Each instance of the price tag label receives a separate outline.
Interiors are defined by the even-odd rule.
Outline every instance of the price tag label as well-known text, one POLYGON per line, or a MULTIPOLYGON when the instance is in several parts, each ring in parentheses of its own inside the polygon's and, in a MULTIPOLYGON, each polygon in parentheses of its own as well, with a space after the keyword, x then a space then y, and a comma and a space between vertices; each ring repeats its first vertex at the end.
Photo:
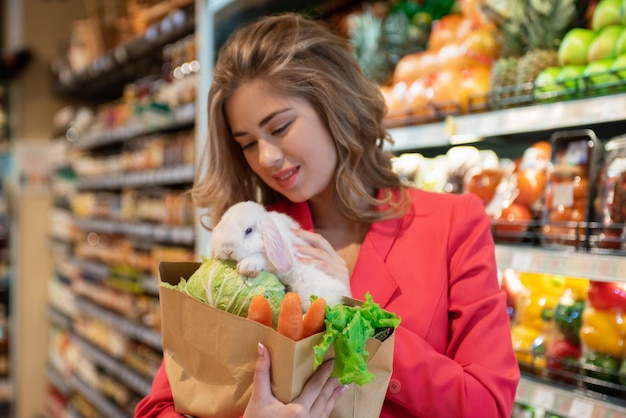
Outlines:
POLYGON ((533 405, 544 409, 549 411, 554 409, 555 399, 556 398, 555 393, 549 390, 536 390, 533 397, 533 405))
POLYGON ((576 418, 592 418, 594 410, 593 404, 584 401, 579 399, 575 399, 572 403, 569 411, 569 415, 576 418))
POLYGON ((527 271, 531 265, 532 259, 532 253, 525 251, 516 251, 513 256, 510 268, 517 270, 527 271))

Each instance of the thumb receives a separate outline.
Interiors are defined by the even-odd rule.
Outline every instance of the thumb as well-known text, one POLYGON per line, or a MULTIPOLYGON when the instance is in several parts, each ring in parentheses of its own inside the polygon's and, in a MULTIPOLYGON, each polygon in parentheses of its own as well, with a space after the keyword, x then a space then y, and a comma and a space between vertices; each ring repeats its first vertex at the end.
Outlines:
POLYGON ((270 372, 270 358, 268 350, 263 344, 259 342, 257 348, 258 357, 255 365, 251 397, 257 397, 265 400, 267 396, 271 396, 270 372))

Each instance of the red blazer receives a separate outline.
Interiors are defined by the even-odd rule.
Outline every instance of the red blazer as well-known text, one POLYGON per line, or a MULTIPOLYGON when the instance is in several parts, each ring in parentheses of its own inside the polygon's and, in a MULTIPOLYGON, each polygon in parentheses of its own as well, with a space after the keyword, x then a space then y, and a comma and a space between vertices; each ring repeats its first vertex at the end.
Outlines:
MULTIPOLYGON (((400 316, 403 321, 396 332, 394 367, 381 417, 388 418, 417 417, 482 417, 511 417, 520 372, 512 347, 505 297, 498 283, 493 241, 490 230, 490 220, 478 198, 470 194, 454 195, 411 190, 412 208, 403 218, 373 223, 364 240, 351 280, 353 297, 361 299, 367 290, 378 304, 400 316)), ((158 417, 180 416, 174 412, 171 390, 162 365, 154 379, 151 394, 137 405, 135 417, 158 417)), ((271 208, 287 213, 299 221, 304 229, 313 230, 308 204, 286 202, 271 208)))

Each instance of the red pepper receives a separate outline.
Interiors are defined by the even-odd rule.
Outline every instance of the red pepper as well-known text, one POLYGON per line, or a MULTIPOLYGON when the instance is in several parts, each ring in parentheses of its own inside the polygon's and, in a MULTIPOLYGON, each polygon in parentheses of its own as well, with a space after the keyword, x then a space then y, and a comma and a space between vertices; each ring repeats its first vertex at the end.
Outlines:
POLYGON ((601 282, 597 281, 590 281, 588 292, 588 303, 594 308, 600 310, 610 310, 614 309, 626 311, 626 283, 601 282))
POLYGON ((553 379, 573 383, 576 379, 576 374, 578 371, 578 360, 582 353, 581 347, 565 339, 557 339, 552 341, 546 354, 546 363, 550 377, 553 379))

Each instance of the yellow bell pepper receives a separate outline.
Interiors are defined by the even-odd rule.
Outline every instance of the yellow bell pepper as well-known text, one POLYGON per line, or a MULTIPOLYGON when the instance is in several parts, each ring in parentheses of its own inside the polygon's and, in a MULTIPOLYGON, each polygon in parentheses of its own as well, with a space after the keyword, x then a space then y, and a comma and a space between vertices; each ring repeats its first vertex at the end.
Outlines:
POLYGON ((617 311, 599 310, 587 306, 583 311, 582 318, 582 324, 580 332, 581 341, 588 349, 600 352, 618 358, 623 358, 626 353, 626 316, 617 311))
POLYGON ((564 287, 571 289, 573 295, 575 300, 579 300, 586 301, 589 287, 590 283, 589 279, 584 278, 570 277, 565 277, 565 282, 564 287))
POLYGON ((532 364, 534 359, 533 350, 535 340, 540 336, 541 332, 535 328, 524 325, 515 325, 511 328, 512 340, 513 346, 517 360, 522 363, 532 364))

